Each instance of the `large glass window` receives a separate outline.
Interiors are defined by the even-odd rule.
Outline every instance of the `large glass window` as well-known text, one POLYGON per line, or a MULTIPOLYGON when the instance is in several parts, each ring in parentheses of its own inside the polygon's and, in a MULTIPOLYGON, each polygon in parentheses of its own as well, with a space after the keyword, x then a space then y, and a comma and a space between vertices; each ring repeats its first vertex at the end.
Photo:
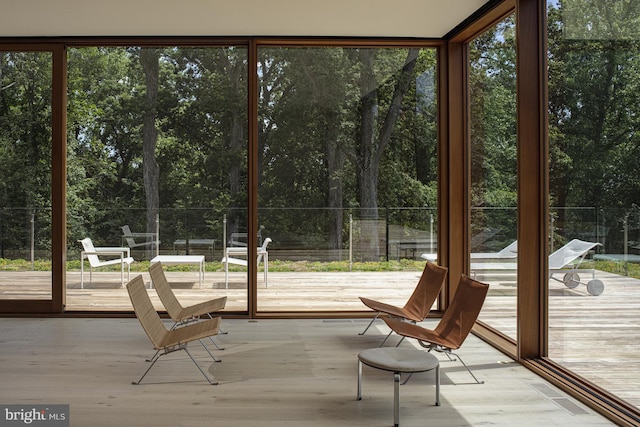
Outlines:
POLYGON ((0 299, 51 299, 52 292, 51 259, 51 164, 52 142, 51 124, 52 118, 52 54, 48 52, 0 52, 0 168, 2 175, 0 182, 0 299))
POLYGON ((472 277, 490 284, 489 293, 479 319, 516 340, 517 276, 517 220, 516 102, 515 35, 515 15, 511 15, 469 43, 470 131, 471 165, 471 218, 469 239, 470 257, 470 273, 472 277))
POLYGON ((637 307, 640 300, 640 218, 638 206, 640 199, 640 102, 637 94, 640 83, 640 36, 637 23, 640 16, 640 3, 632 1, 597 1, 567 0, 559 2, 549 0, 548 4, 550 181, 550 252, 562 251, 576 239, 596 245, 565 258, 569 261, 565 268, 575 267, 575 272, 557 271, 550 257, 549 310, 549 356, 593 383, 639 406, 640 362, 632 345, 640 325, 640 312, 637 307))
MULTIPOLYGON (((142 274, 149 283, 148 266, 160 258, 179 297, 192 302, 226 294, 228 311, 246 311, 249 306, 247 248, 253 238, 267 249, 260 252, 258 267, 258 307, 260 311, 333 310, 365 310, 358 297, 367 296, 401 306, 416 285, 427 256, 437 253, 437 48, 431 47, 258 47, 257 70, 249 70, 248 48, 235 46, 116 46, 68 47, 66 234, 67 238, 66 311, 130 310, 130 303, 123 285, 131 275, 142 274), (248 236, 249 163, 257 152, 258 236, 248 236), (248 79, 254 71, 258 80, 258 121, 248 124, 248 79), (250 126, 257 126, 257 148, 248 137, 250 126)), ((25 219, 38 252, 39 214, 27 202, 10 206, 30 210, 25 219)), ((28 185, 49 195, 51 171, 44 167, 45 185, 28 185)), ((27 185, 41 172, 15 179, 27 185)), ((3 85, 3 96, 18 87, 8 82, 3 85)), ((30 169, 16 164, 8 166, 17 171, 30 169)), ((51 161, 33 158, 41 167, 51 161)))
POLYGON ((148 264, 161 256, 168 277, 180 299, 189 302, 210 299, 223 294, 228 296, 226 310, 247 311, 247 272, 239 266, 231 266, 242 271, 242 280, 228 287, 222 262, 225 238, 231 238, 247 221, 247 49, 243 47, 147 47, 129 46, 72 48, 68 52, 68 152, 67 233, 68 239, 67 310, 131 309, 128 297, 122 287, 122 267, 119 252, 132 257, 131 274, 143 274, 148 282, 148 264), (92 252, 78 242, 88 237, 97 251, 106 249, 112 254, 98 256, 97 261, 117 260, 111 265, 92 265, 88 256, 81 265, 81 254, 92 252))
POLYGON ((437 204, 436 48, 261 47, 258 51, 259 101, 258 143, 259 163, 259 222, 262 238, 270 238, 268 287, 258 275, 258 310, 364 310, 358 296, 367 296, 402 306, 408 298, 424 265, 423 253, 436 253, 435 223, 437 204), (298 295, 287 299, 284 295, 298 295))

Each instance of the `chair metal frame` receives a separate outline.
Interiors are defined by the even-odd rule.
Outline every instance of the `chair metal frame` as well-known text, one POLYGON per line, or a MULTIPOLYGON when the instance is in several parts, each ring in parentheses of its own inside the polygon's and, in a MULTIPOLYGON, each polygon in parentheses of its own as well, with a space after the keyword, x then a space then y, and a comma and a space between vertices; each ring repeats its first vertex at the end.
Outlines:
MULTIPOLYGON (((425 266, 418 282, 413 292, 403 307, 399 307, 363 297, 360 298, 364 305, 378 312, 367 326, 359 335, 364 335, 371 326, 382 314, 386 314, 394 318, 415 323, 422 321, 427 317, 445 282, 448 271, 449 269, 430 262, 426 262, 425 266)), ((390 332, 381 344, 383 345, 391 334, 390 332)))
POLYGON ((453 362, 457 359, 451 358, 452 354, 458 359, 478 384, 485 383, 477 378, 459 355, 453 352, 461 347, 476 322, 488 293, 489 285, 462 275, 450 304, 447 308, 435 329, 429 329, 416 325, 389 318, 383 319, 393 332, 404 337, 416 339, 420 345, 430 351, 434 350, 444 354, 453 362))
POLYGON ((138 275, 126 285, 135 313, 141 325, 157 352, 149 361, 152 362, 137 381, 132 381, 132 384, 140 384, 150 370, 162 356, 179 351, 184 351, 211 385, 217 385, 217 381, 211 379, 200 366, 192 355, 188 348, 189 342, 198 341, 206 348, 200 340, 219 334, 220 316, 194 323, 175 329, 167 330, 154 307, 147 290, 142 276, 138 275))
MULTIPOLYGON (((211 314, 225 309, 227 298, 226 296, 213 299, 189 306, 183 306, 177 298, 170 285, 166 277, 161 261, 150 265, 148 270, 151 278, 152 285, 165 308, 167 313, 174 323, 170 329, 172 330, 190 323, 200 321, 205 316, 210 319, 215 317, 211 314)), ((220 347, 212 337, 209 337, 211 341, 218 350, 224 350, 224 347, 220 347)), ((221 360, 209 353, 216 362, 221 360)))

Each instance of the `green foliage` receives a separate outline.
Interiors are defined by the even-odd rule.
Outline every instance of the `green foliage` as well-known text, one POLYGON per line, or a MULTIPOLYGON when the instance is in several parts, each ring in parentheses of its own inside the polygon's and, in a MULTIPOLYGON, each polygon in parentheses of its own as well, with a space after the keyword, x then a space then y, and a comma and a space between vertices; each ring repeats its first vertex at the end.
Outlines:
POLYGON ((472 209, 471 236, 479 236, 492 230, 501 231, 490 239, 473 245, 472 251, 488 251, 501 249, 494 246, 503 242, 509 243, 516 238, 517 174, 517 159, 515 37, 515 16, 511 15, 470 43, 470 54, 471 166, 471 203, 472 209))
MULTIPOLYGON (((269 270, 273 272, 315 272, 378 271, 421 271, 424 267, 424 261, 405 260, 382 262, 355 262, 350 266, 348 261, 322 262, 298 261, 287 261, 275 260, 269 262, 269 270)), ((0 271, 28 271, 32 270, 32 263, 25 260, 0 258, 0 271)), ((51 262, 47 260, 35 260, 33 267, 33 271, 51 271, 51 262)), ((149 265, 148 260, 131 264, 131 272, 147 272, 149 265)), ((224 265, 219 262, 208 262, 205 266, 207 272, 224 272, 224 265)), ((165 266, 165 271, 193 271, 193 266, 183 265, 165 266)), ((76 260, 67 262, 67 271, 80 271, 80 262, 76 260)), ((103 267, 100 271, 119 271, 119 265, 103 267)), ((246 267, 229 265, 230 271, 246 271, 246 267)))
MULTIPOLYGON (((222 216, 227 215, 227 231, 246 231, 250 158, 257 162, 259 221, 276 248, 346 248, 349 216, 379 218, 379 212, 387 212, 386 221, 424 231, 429 228, 428 217, 438 205, 436 49, 259 46, 258 50, 257 151, 250 157, 248 84, 250 71, 247 47, 225 46, 201 47, 159 46, 158 111, 153 111, 158 137, 153 156, 159 167, 160 220, 164 250, 177 238, 222 238, 222 216)), ((640 44, 637 31, 639 5, 629 0, 612 3, 578 0, 549 6, 549 95, 550 203, 555 207, 591 206, 597 213, 607 209, 608 251, 620 250, 620 224, 640 195, 640 97, 640 44)), ((142 119, 146 111, 146 87, 139 46, 124 47, 86 47, 68 48, 67 211, 68 253, 78 253, 76 240, 89 235, 97 245, 119 245, 121 225, 128 224, 136 231, 148 231, 142 119)), ((31 218, 35 221, 36 246, 39 251, 50 251, 51 193, 51 53, 3 52, 0 57, 0 169, 6 172, 0 185, 2 249, 23 252, 29 246, 31 218)), ((500 226, 505 241, 515 236, 517 193, 515 20, 512 15, 469 43, 469 65, 472 234, 500 226)), ((589 228, 568 225, 573 215, 560 210, 554 218, 560 240, 571 230, 589 228)), ((640 240, 638 226, 632 240, 640 240)))
MULTIPOLYGON (((363 205, 363 171, 370 167, 380 205, 397 207, 436 206, 437 193, 435 49, 418 49, 416 59, 406 64, 410 49, 338 48, 264 48, 259 49, 259 107, 258 158, 260 223, 280 247, 344 248, 347 210, 363 205), (363 94, 375 94, 374 139, 381 141, 383 129, 391 129, 390 144, 378 146, 378 157, 369 163, 362 140, 363 94), (394 99, 402 80, 410 82, 400 98, 394 99), (389 114, 396 107, 401 114, 389 114)), ((157 144, 153 155, 159 168, 160 223, 164 245, 184 237, 222 238, 222 216, 227 215, 227 232, 245 231, 248 185, 247 48, 230 46, 193 48, 183 47, 159 48, 158 104, 155 114, 157 144)), ((143 118, 146 106, 146 88, 139 47, 84 47, 68 49, 67 228, 70 254, 78 251, 76 240, 90 235, 96 245, 121 245, 119 227, 127 223, 134 231, 150 231, 145 220, 147 207, 145 182, 143 178, 143 118)), ((48 172, 35 172, 37 179, 48 179, 48 172)), ((19 129, 19 118, 7 122, 19 129)), ((424 224, 406 223, 424 229, 424 224)))
MULTIPOLYGON (((637 36, 640 13, 638 2, 627 0, 616 2, 599 2, 577 0, 549 8, 549 60, 550 151, 551 155, 550 172, 551 203, 557 207, 592 206, 610 221, 606 228, 610 231, 605 248, 606 252, 622 252, 622 238, 618 224, 637 201, 640 190, 639 168, 640 142, 638 131, 640 103, 637 94, 640 84, 640 42, 637 36)), ((569 219, 560 209, 556 223, 560 229, 568 227, 569 219)), ((632 231, 634 241, 639 231, 632 231)))
POLYGON ((0 170, 4 171, 0 185, 0 233, 2 241, 2 250, 21 250, 29 242, 32 220, 34 227, 34 240, 40 249, 50 250, 51 196, 51 105, 52 81, 51 54, 47 52, 0 52, 0 170))

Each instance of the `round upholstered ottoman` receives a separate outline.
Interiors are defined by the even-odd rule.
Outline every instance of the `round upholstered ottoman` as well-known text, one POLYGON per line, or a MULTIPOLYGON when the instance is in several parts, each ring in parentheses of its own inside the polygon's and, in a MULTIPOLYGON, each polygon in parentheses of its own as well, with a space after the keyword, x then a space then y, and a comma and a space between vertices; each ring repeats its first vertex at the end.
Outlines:
POLYGON ((435 405, 439 407, 440 403, 439 397, 440 379, 439 361, 435 356, 425 351, 412 348, 382 347, 362 351, 358 355, 357 398, 357 400, 361 400, 362 368, 362 364, 378 369, 393 372, 394 376, 394 426, 399 426, 399 387, 402 372, 410 374, 429 371, 435 369, 436 400, 435 405))

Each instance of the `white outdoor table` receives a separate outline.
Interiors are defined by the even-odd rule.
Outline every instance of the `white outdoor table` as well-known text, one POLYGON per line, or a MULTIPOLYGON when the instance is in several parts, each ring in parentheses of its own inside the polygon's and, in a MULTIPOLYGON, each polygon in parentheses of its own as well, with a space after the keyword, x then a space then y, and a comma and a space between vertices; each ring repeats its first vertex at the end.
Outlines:
POLYGON ((202 255, 159 255, 155 257, 149 262, 152 264, 159 262, 165 265, 177 265, 184 264, 199 265, 199 286, 200 288, 204 279, 204 269, 205 257, 202 255))

